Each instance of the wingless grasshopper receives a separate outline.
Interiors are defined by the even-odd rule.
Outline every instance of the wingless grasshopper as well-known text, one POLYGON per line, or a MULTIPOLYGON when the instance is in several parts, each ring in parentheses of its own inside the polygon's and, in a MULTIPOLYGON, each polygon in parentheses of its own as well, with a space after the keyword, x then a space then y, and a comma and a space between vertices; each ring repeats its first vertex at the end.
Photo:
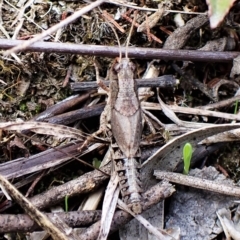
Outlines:
POLYGON ((141 201, 141 196, 140 165, 141 165, 139 161, 140 153, 139 147, 142 131, 142 115, 136 83, 134 76, 135 65, 126 57, 121 59, 119 63, 113 66, 113 70, 117 72, 118 80, 111 80, 110 87, 111 124, 113 136, 117 144, 117 146, 113 144, 113 146, 115 169, 118 174, 121 193, 124 201, 134 213, 138 214, 142 212, 141 201))
MULTIPOLYGON (((110 76, 110 89, 107 88, 100 79, 97 65, 95 64, 97 82, 100 87, 107 91, 109 96, 107 104, 104 111, 101 116, 100 122, 101 122, 99 131, 96 134, 106 130, 107 123, 110 119, 112 132, 112 148, 113 152, 112 156, 114 161, 114 168, 118 175, 120 188, 123 200, 134 213, 138 214, 142 212, 142 208, 141 203, 142 199, 141 192, 142 194, 140 175, 140 151, 139 147, 142 133, 142 112, 138 96, 137 85, 134 77, 135 65, 129 60, 127 52, 127 47, 129 43, 133 25, 132 26, 126 44, 126 50, 124 59, 121 55, 121 50, 120 53, 119 62, 114 64, 111 68, 112 75, 117 75, 117 79, 110 76)), ((120 48, 120 43, 117 34, 110 24, 109 24, 116 36, 120 48)))

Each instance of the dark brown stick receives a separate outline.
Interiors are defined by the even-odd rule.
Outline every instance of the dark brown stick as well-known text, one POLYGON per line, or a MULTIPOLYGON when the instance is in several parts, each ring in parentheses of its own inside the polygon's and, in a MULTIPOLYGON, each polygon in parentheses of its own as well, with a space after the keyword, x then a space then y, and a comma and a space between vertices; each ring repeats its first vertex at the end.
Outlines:
POLYGON ((105 103, 100 103, 102 104, 93 105, 95 106, 86 107, 76 110, 72 111, 62 114, 49 118, 45 119, 47 122, 57 124, 63 124, 65 125, 70 124, 76 121, 77 120, 84 119, 95 116, 99 116, 102 112, 105 106, 105 103))
MULTIPOLYGON (((130 58, 149 59, 162 59, 167 60, 190 61, 197 61, 220 62, 226 62, 231 61, 239 55, 239 52, 219 52, 188 50, 171 50, 152 48, 128 47, 128 55, 130 58)), ((27 48, 25 51, 38 52, 49 52, 64 53, 79 54, 97 56, 102 56, 115 57, 119 56, 119 47, 111 46, 88 45, 74 44, 64 43, 42 42, 37 42, 27 48)), ((0 39, 0 49, 9 49, 15 46, 24 42, 25 41, 20 40, 16 40, 0 39)), ((122 48, 121 51, 124 56, 125 53, 125 48, 122 48)))
POLYGON ((84 101, 90 97, 90 95, 94 93, 94 91, 92 91, 80 96, 79 95, 73 96, 70 97, 48 108, 43 112, 33 118, 32 120, 38 121, 42 121, 47 118, 50 118, 56 115, 61 114, 65 112, 69 109, 80 103, 84 101))
MULTIPOLYGON (((143 79, 136 79, 137 85, 137 87, 155 87, 168 88, 175 87, 178 83, 178 81, 174 76, 170 75, 165 75, 157 78, 143 79)), ((96 82, 79 82, 77 83, 72 83, 71 86, 72 91, 86 91, 92 89, 98 88, 98 86, 96 82)), ((109 86, 109 81, 103 81, 106 86, 109 86)))

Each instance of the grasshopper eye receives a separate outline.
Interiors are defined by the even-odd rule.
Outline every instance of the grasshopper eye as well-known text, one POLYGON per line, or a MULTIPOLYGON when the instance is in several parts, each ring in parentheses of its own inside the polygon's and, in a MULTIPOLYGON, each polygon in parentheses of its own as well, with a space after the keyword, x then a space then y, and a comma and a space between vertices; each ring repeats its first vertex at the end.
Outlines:
POLYGON ((118 63, 114 66, 114 70, 117 72, 119 72, 121 67, 120 68, 121 64, 119 63, 118 63))
POLYGON ((130 64, 130 67, 133 72, 136 68, 135 63, 134 65, 131 61, 129 64, 130 64))

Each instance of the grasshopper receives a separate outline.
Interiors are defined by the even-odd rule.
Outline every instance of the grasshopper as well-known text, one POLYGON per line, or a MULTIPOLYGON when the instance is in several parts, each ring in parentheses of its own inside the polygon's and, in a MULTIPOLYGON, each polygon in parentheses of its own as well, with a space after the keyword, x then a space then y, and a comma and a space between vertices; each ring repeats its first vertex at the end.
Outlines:
POLYGON ((119 178, 119 184, 123 200, 130 208, 134 213, 138 214, 142 212, 141 201, 141 196, 140 165, 139 159, 140 157, 140 152, 139 148, 142 131, 142 113, 137 90, 136 82, 134 79, 134 75, 135 65, 131 62, 127 56, 124 58, 120 59, 120 62, 113 66, 112 70, 116 72, 119 80, 111 80, 110 85, 110 89, 111 127, 113 136, 116 143, 112 145, 113 150, 114 166, 119 178))
MULTIPOLYGON (((142 133, 142 112, 138 95, 137 84, 134 78, 135 65, 129 60, 127 52, 127 48, 130 38, 133 25, 132 26, 127 40, 125 57, 121 58, 121 50, 120 55, 119 62, 114 64, 111 69, 112 75, 117 75, 117 79, 113 78, 110 79, 110 89, 106 89, 109 96, 107 104, 100 120, 101 124, 99 132, 106 131, 107 122, 110 120, 112 132, 112 147, 114 167, 119 179, 119 184, 123 200, 135 214, 140 214, 142 211, 141 200, 142 202, 142 192, 140 176, 140 151, 139 147, 142 133)), ((95 65, 97 82, 100 87, 102 87, 102 83, 99 77, 99 73, 96 64, 95 65)), ((119 46, 120 46, 119 40, 113 28, 112 28, 118 40, 119 46)))

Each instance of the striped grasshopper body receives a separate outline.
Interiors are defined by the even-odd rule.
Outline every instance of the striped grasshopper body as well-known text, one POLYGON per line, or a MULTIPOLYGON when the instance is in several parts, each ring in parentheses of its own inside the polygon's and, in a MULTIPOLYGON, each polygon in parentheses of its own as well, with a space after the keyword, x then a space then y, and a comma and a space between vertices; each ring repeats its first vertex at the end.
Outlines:
POLYGON ((136 83, 134 79, 134 75, 135 65, 127 58, 123 58, 119 63, 113 66, 113 71, 117 72, 118 80, 112 80, 110 84, 110 94, 111 116, 111 125, 113 136, 116 142, 113 146, 115 169, 118 174, 121 193, 124 201, 134 213, 138 214, 142 212, 141 199, 141 191, 142 193, 140 177, 140 152, 139 148, 142 131, 142 114, 137 91, 136 83))

